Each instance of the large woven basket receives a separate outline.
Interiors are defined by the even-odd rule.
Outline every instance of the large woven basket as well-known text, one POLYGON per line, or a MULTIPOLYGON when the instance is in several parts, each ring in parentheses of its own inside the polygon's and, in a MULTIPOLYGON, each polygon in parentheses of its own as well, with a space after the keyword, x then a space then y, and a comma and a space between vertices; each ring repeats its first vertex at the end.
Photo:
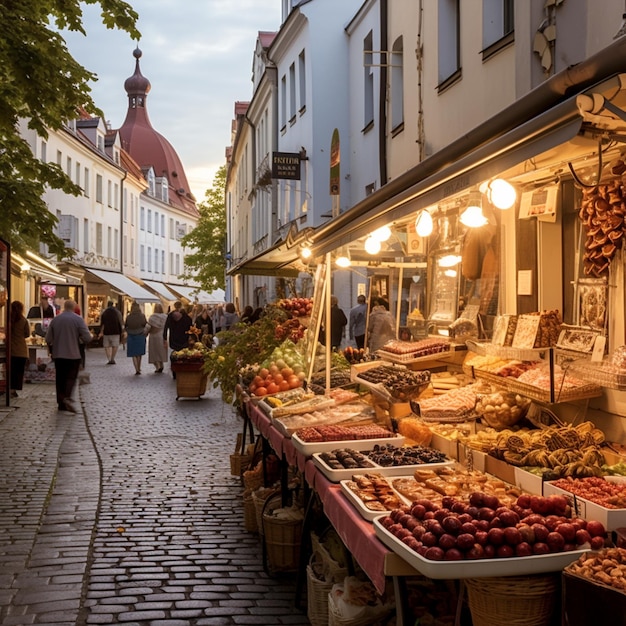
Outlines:
POLYGON ((252 499, 254 506, 257 525, 257 531, 263 536, 263 523, 262 519, 263 509, 267 498, 277 493, 277 490, 273 488, 259 488, 252 492, 252 499))
POLYGON ((550 626, 560 592, 560 574, 550 574, 548 575, 516 576, 497 578, 470 578, 465 580, 473 626, 550 626))
POLYGON ((258 533, 258 527, 255 504, 251 493, 246 493, 243 498, 244 516, 244 528, 249 532, 258 533))
POLYGON ((313 555, 307 568, 307 616, 312 626, 328 626, 329 620, 328 596, 334 583, 321 579, 316 573, 314 561, 316 557, 313 555))
POLYGON ((265 500, 262 517, 262 532, 265 542, 268 565, 271 570, 276 572, 297 570, 299 565, 300 549, 303 523, 302 519, 296 520, 283 519, 273 516, 272 512, 282 506, 281 494, 279 493, 265 500))
POLYGON ((186 397, 190 398, 202 396, 206 391, 208 376, 200 369, 189 371, 184 370, 182 371, 176 370, 176 379, 177 399, 181 397, 186 397))

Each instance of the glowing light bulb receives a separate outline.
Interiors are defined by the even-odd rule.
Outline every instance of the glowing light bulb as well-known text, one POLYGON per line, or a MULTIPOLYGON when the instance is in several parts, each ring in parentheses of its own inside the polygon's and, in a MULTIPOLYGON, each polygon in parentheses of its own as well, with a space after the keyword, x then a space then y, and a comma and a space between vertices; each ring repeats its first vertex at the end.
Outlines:
POLYGON ((369 254, 374 255, 381 251, 381 242, 372 236, 370 235, 365 241, 364 245, 365 251, 369 254))
POLYGON ((490 202, 497 208, 503 210, 511 208, 516 203, 517 196, 515 188, 508 182, 502 179, 495 179, 488 184, 490 202))
POLYGON ((371 236, 381 242, 387 241, 391 235, 391 230, 388 226, 384 226, 372 232, 371 236))
POLYGON ((421 237, 425 237, 430 236, 433 230, 433 220, 431 215, 429 211, 424 209, 419 212, 415 224, 415 228, 417 235, 421 237))

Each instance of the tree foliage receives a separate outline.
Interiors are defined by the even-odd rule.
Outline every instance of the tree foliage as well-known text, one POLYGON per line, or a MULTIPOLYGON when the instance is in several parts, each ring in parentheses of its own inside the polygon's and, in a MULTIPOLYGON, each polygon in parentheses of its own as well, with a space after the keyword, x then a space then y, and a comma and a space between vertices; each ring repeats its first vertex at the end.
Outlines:
POLYGON ((19 124, 22 119, 43 138, 48 138, 48 130, 58 130, 68 121, 76 118, 78 109, 82 107, 89 113, 101 115, 90 94, 90 82, 97 80, 96 75, 86 69, 71 56, 60 31, 76 31, 86 35, 83 25, 81 4, 100 5, 103 24, 110 29, 117 28, 128 32, 131 37, 138 40, 140 35, 135 26, 138 16, 129 4, 119 0, 24 0, 17 2, 0 0, 0 23, 5 24, 0 39, 0 184, 0 236, 9 241, 16 251, 37 247, 40 242, 48 244, 50 251, 63 257, 69 253, 61 239, 53 233, 58 220, 43 201, 45 187, 60 189, 69 194, 78 195, 80 190, 56 163, 45 163, 36 158, 28 144, 20 135, 19 124))
POLYGON ((182 278, 196 280, 203 290, 210 291, 220 288, 225 289, 225 276, 226 262, 225 258, 226 236, 226 215, 225 200, 226 166, 222 166, 216 173, 212 187, 205 192, 205 200, 198 205, 200 216, 196 227, 182 238, 181 243, 185 246, 190 248, 194 251, 185 255, 185 262, 186 272, 182 278))

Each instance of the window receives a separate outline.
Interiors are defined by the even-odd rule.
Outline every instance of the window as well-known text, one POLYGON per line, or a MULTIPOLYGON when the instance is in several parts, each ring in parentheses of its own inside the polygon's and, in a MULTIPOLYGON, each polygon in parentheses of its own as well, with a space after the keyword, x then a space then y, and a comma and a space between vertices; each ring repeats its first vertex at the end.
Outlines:
POLYGON ((494 44, 509 44, 508 35, 512 41, 512 37, 514 30, 514 0, 483 0, 482 36, 483 54, 483 58, 487 58, 490 54, 498 50, 502 47, 494 44), (501 41, 505 38, 507 38, 506 42, 501 41))
POLYGON ((169 262, 170 263, 169 268, 169 272, 171 275, 174 265, 174 255, 171 251, 169 257, 170 257, 169 262))
POLYGON ((90 173, 89 169, 85 166, 84 173, 84 177, 83 192, 85 197, 89 197, 90 193, 90 173))
POLYGON ((147 214, 147 232, 152 232, 152 210, 150 209, 148 209, 147 214))
POLYGON ((113 208, 118 211, 118 205, 119 187, 118 183, 114 183, 113 194, 113 208))
POLYGON ((47 144, 46 142, 42 140, 41 143, 41 148, 40 146, 41 153, 40 157, 42 162, 47 162, 47 144))
POLYGON ((158 236, 159 234, 159 216, 158 212, 155 211, 154 218, 154 234, 158 236))
POLYGON ((135 260, 135 253, 134 238, 131 237, 130 244, 130 262, 132 266, 134 266, 136 261, 135 260))
POLYGON ((62 167, 62 152, 59 150, 57 150, 56 162, 59 167, 62 167))
POLYGON ((451 80, 455 79, 460 71, 460 0, 439 0, 438 33, 439 31, 438 46, 438 73, 439 89, 444 88, 451 80))
POLYGON ((128 264, 128 238, 126 234, 123 237, 123 255, 125 262, 125 264, 128 264))
POLYGON ((178 275, 180 274, 180 255, 177 253, 175 256, 175 274, 178 275))
POLYGON ((74 182, 79 186, 80 186, 81 172, 81 164, 77 162, 75 166, 75 180, 74 182))
POLYGON ((109 226, 107 229, 107 256, 110 257, 112 256, 112 228, 109 226))
POLYGON ((404 98, 403 79, 403 39, 401 35, 395 41, 392 48, 391 59, 391 117, 392 131, 400 128, 404 121, 403 114, 403 102, 404 98))
POLYGON ((169 221, 169 237, 170 239, 174 239, 175 235, 174 225, 174 221, 173 218, 170 218, 169 221))
POLYGON ((298 58, 298 69, 299 91, 299 109, 300 113, 304 112, 306 105, 306 75, 305 52, 306 51, 302 50, 298 58))
POLYGON ((161 273, 164 274, 165 274, 165 252, 163 249, 161 252, 161 273))
POLYGON ((107 183, 107 203, 108 207, 112 207, 112 195, 113 197, 112 190, 112 181, 109 180, 107 183))
POLYGON ((147 271, 150 272, 152 271, 152 249, 149 245, 147 248, 147 271))
POLYGON ((157 273, 159 272, 158 266, 159 264, 159 252, 156 248, 154 251, 154 272, 157 273))
POLYGON ((290 123, 295 122, 296 116, 296 76, 295 65, 296 64, 292 63, 289 68, 289 115, 290 123))
POLYGON ((141 244, 140 247, 140 269, 141 271, 145 271, 145 249, 143 244, 141 244))
POLYGON ((89 220, 85 218, 83 221, 83 252, 88 254, 89 250, 89 220))
POLYGON ((113 258, 117 261, 119 258, 119 248, 118 244, 119 240, 119 233, 118 229, 114 229, 113 238, 113 258))
POLYGON ((96 223, 96 254, 102 255, 103 241, 103 227, 102 223, 96 223))
POLYGON ((286 128, 287 120, 287 84, 286 77, 284 74, 281 80, 280 91, 280 128, 282 132, 286 128))
POLYGON ((145 209, 142 205, 140 208, 140 230, 145 230, 145 209))
POLYGON ((72 172, 72 158, 68 156, 67 158, 66 156, 66 172, 68 176, 71 180, 72 172))
POLYGON ((101 175, 97 173, 96 178, 96 202, 101 203, 103 202, 103 180, 101 175))
POLYGON ((123 207, 122 205, 123 221, 126 223, 128 220, 127 210, 128 208, 128 192, 126 188, 124 188, 123 193, 123 207))
POLYGON ((97 149, 102 152, 104 152, 104 138, 102 135, 98 135, 97 138, 97 149))
POLYGON ((165 237, 166 234, 165 229, 165 216, 163 213, 161 216, 161 236, 164 237, 165 237))
POLYGON ((364 40, 363 47, 364 69, 364 118, 363 123, 365 129, 374 122, 374 87, 373 64, 373 33, 370 31, 364 40))

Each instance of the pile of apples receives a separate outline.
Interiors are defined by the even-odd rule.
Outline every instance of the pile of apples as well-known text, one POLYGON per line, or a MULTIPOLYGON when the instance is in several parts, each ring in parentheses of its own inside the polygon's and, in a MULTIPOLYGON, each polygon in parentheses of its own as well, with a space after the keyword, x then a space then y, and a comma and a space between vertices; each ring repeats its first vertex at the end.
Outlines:
POLYGON ((291 313, 292 317, 303 317, 310 316, 313 306, 313 300, 310 298, 304 298, 296 297, 294 298, 285 298, 278 301, 277 303, 279 307, 291 313))
POLYGON ((295 344, 304 337, 304 335, 306 328, 299 323, 298 318, 291 318, 278 325, 275 330, 275 337, 281 341, 288 339, 295 344))
POLYGON ((565 497, 558 495, 542 496, 520 495, 512 507, 502 506, 496 496, 474 491, 467 502, 446 496, 442 499, 441 506, 427 499, 418 500, 409 506, 393 510, 389 516, 383 518, 381 522, 386 529, 410 548, 425 558, 438 561, 470 560, 530 556, 576 550, 584 546, 597 551, 605 546, 606 530, 601 522, 571 517, 571 509, 565 497))
POLYGON ((251 394, 258 397, 274 394, 279 392, 301 387, 306 376, 303 368, 296 366, 296 369, 288 366, 283 359, 270 364, 269 367, 264 367, 260 368, 257 374, 250 383, 248 389, 251 394))

